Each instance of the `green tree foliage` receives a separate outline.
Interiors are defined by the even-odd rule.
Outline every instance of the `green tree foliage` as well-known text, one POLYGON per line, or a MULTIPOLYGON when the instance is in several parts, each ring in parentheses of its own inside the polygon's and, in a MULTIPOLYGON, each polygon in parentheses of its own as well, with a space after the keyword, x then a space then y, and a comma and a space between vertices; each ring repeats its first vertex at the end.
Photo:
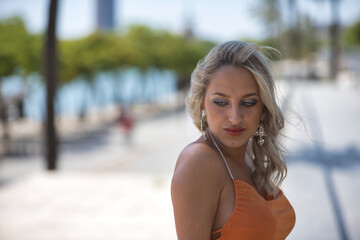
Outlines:
POLYGON ((115 70, 130 65, 133 54, 130 49, 126 47, 125 41, 123 37, 110 33, 95 32, 84 38, 68 41, 61 41, 60 46, 60 51, 61 83, 67 83, 78 77, 82 77, 89 80, 94 78, 99 72, 115 70))
POLYGON ((269 46, 273 47, 277 49, 281 52, 284 57, 288 58, 297 59, 306 58, 310 56, 317 51, 321 43, 320 42, 319 38, 316 34, 317 29, 308 16, 302 15, 297 24, 282 31, 277 35, 273 37, 269 38, 259 41, 249 40, 264 46, 269 46))
POLYGON ((113 33, 96 32, 84 38, 71 41, 62 41, 61 46, 61 67, 62 81, 65 83, 73 79, 79 75, 91 80, 98 72, 117 70, 126 67, 134 67, 139 69, 144 73, 152 68, 159 69, 168 69, 172 70, 178 75, 179 85, 180 88, 184 87, 189 80, 192 71, 197 63, 214 45, 213 43, 196 39, 186 39, 182 36, 161 30, 155 30, 145 26, 137 25, 132 25, 121 35, 117 35, 113 33))
POLYGON ((173 46, 172 59, 173 57, 173 65, 171 68, 177 73, 178 79, 178 89, 182 89, 186 88, 189 82, 191 74, 195 67, 198 61, 203 58, 206 54, 214 45, 213 43, 201 40, 195 39, 182 39, 182 38, 178 40, 177 45, 173 46))
MULTIPOLYGON (((35 71, 39 71, 40 63, 40 54, 41 42, 39 36, 29 34, 26 29, 24 22, 18 17, 13 17, 0 21, 0 82, 5 77, 16 74, 24 78, 29 74, 35 71)), ((4 131, 3 139, 8 139, 9 137, 7 123, 7 105, 3 98, 0 90, 0 117, 4 131)))
MULTIPOLYGON (((82 77, 90 83, 99 72, 116 71, 129 67, 133 67, 139 69, 144 73, 150 69, 166 69, 173 70, 178 76, 180 88, 185 87, 190 78, 191 73, 199 60, 215 45, 210 42, 198 39, 188 39, 178 35, 162 30, 156 30, 145 26, 137 25, 133 25, 120 34, 112 32, 105 32, 97 31, 85 37, 73 40, 59 40, 59 83, 64 84, 68 83, 78 77, 82 77)), ((2 64, 0 66, 0 76, 7 76, 13 74, 22 72, 26 74, 33 72, 42 72, 42 68, 39 63, 42 56, 42 36, 32 35, 27 32, 24 23, 19 17, 4 20, 0 22, 0 30, 2 33, 0 36, 0 59, 2 64)))
POLYGON ((109 49, 113 47, 107 42, 111 39, 106 36, 96 32, 84 38, 71 41, 62 41, 60 44, 61 82, 66 83, 72 80, 77 77, 82 77, 86 79, 91 79, 100 71, 104 71, 110 68, 115 65, 111 61, 111 59, 109 49))
POLYGON ((357 48, 359 51, 360 49, 360 20, 349 26, 345 29, 344 38, 344 43, 347 48, 357 48))
POLYGON ((280 4, 279 0, 263 0, 259 2, 254 12, 256 16, 260 17, 259 18, 264 24, 266 34, 268 39, 274 38, 280 33, 281 27, 281 21, 280 4))
POLYGON ((130 49, 133 54, 131 58, 131 65, 136 67, 142 71, 142 72, 146 72, 152 65, 157 65, 156 60, 154 44, 156 48, 157 33, 151 29, 145 26, 134 25, 129 28, 124 37, 125 39, 125 48, 130 49))
POLYGON ((272 44, 274 46, 282 52, 284 53, 285 57, 296 59, 306 58, 310 56, 315 52, 316 52, 320 45, 319 39, 316 35, 316 28, 307 15, 301 15, 297 25, 287 29, 274 38, 269 40, 272 44), (289 44, 280 44, 283 42, 282 39, 286 39, 289 44))
POLYGON ((17 73, 17 74, 26 75, 30 73, 35 71, 39 71, 41 54, 40 53, 41 45, 41 41, 39 36, 34 35, 30 35, 27 31, 23 21, 18 17, 14 17, 0 21, 0 67, 0 77, 5 77, 17 73))
POLYGON ((266 28, 267 37, 260 41, 261 45, 271 46, 281 51, 284 57, 295 59, 306 58, 312 55, 317 50, 320 45, 319 36, 317 36, 317 29, 309 16, 305 14, 301 14, 298 10, 298 1, 294 0, 281 1, 277 0, 261 0, 258 5, 255 11, 256 16, 258 17, 266 28), (283 9, 286 5, 288 10, 287 19, 282 19, 281 9, 283 9))

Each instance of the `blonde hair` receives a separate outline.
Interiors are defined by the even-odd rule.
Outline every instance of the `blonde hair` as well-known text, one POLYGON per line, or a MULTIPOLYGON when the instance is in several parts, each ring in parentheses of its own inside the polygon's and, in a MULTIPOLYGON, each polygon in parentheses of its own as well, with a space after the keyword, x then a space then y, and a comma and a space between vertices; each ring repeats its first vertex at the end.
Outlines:
POLYGON ((269 61, 260 51, 264 51, 275 53, 279 53, 277 50, 270 47, 261 47, 253 43, 238 41, 230 41, 213 48, 204 59, 199 62, 196 67, 191 76, 191 82, 190 91, 187 100, 187 109, 190 116, 191 116, 196 127, 200 130, 201 111, 207 87, 213 74, 221 67, 225 65, 240 67, 244 67, 252 73, 258 85, 260 97, 264 105, 264 118, 262 122, 266 131, 265 143, 260 147, 256 141, 252 141, 252 149, 255 157, 253 162, 254 166, 252 177, 258 188, 263 187, 270 194, 275 194, 279 186, 286 176, 287 172, 287 168, 282 156, 282 152, 280 145, 277 141, 277 137, 280 131, 284 126, 284 118, 276 100, 276 91, 274 81, 269 66, 269 61))

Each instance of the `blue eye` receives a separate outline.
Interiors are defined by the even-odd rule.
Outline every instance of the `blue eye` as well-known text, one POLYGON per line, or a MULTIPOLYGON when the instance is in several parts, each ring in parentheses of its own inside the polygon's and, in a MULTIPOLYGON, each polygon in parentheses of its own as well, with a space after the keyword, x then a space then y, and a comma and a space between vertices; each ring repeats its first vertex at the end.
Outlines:
POLYGON ((258 100, 253 99, 255 100, 250 99, 252 100, 246 100, 240 103, 242 104, 242 105, 246 107, 250 107, 256 105, 258 101, 258 100))
POLYGON ((214 102, 214 103, 219 106, 223 106, 228 105, 228 102, 223 100, 216 99, 212 101, 214 102))

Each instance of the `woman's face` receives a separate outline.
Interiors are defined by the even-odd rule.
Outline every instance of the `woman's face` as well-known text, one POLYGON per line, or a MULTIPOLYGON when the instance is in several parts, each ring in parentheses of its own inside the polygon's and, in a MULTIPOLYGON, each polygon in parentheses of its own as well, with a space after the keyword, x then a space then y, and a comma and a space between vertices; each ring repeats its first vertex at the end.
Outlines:
POLYGON ((252 137, 257 130, 263 109, 263 103, 260 98, 258 87, 255 79, 251 72, 244 67, 222 66, 213 75, 207 88, 204 100, 204 106, 206 113, 207 122, 209 127, 219 143, 228 148, 238 148, 245 145, 251 136, 252 137))

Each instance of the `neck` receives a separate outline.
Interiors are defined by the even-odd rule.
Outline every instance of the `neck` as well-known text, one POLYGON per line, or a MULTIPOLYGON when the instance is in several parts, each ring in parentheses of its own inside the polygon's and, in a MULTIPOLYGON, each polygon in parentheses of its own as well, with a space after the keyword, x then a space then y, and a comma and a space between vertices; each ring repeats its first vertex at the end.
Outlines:
POLYGON ((239 163, 240 163, 241 166, 245 166, 245 156, 246 146, 242 146, 238 148, 227 148, 224 146, 222 146, 222 149, 224 149, 225 155, 239 163))
POLYGON ((230 148, 225 146, 215 139, 210 130, 209 128, 210 141, 216 146, 217 146, 228 161, 235 161, 239 163, 240 163, 241 166, 245 166, 245 157, 246 145, 248 144, 244 144, 243 146, 236 148, 230 148))

